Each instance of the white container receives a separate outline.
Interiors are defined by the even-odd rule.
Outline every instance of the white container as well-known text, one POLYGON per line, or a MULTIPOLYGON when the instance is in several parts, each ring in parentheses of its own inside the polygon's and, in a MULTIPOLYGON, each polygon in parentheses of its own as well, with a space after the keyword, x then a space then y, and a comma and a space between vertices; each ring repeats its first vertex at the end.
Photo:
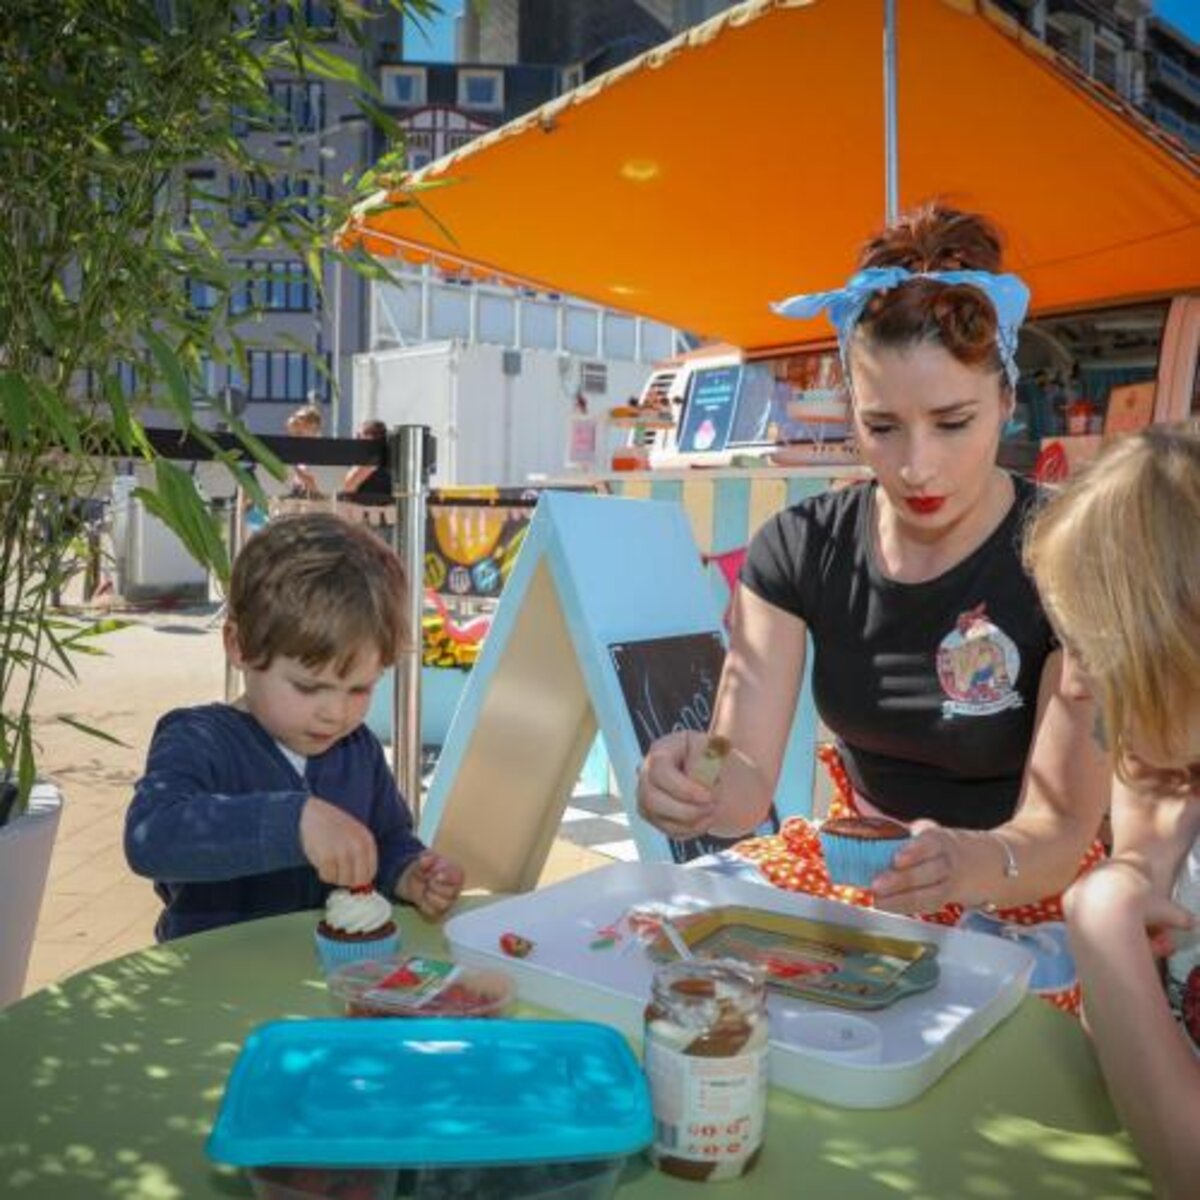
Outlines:
POLYGON ((830 1039, 827 1031, 795 1018, 800 1014, 841 1012, 771 990, 767 1003, 771 1021, 770 1078, 774 1086, 850 1108, 888 1108, 916 1098, 1019 1005, 1026 993, 1033 966, 1032 954, 1006 939, 952 929, 673 865, 616 864, 534 892, 506 899, 452 918, 444 929, 457 961, 480 966, 501 965, 516 980, 519 998, 579 1017, 609 1024, 638 1039, 655 965, 642 942, 626 935, 617 940, 604 936, 632 910, 648 908, 678 916, 718 906, 738 905, 825 921, 937 945, 940 978, 931 990, 903 998, 883 1010, 853 1013, 853 1032, 830 1039), (525 959, 505 957, 498 944, 505 932, 515 932, 534 942, 533 952, 525 959), (842 1039, 849 1053, 835 1051, 842 1039))

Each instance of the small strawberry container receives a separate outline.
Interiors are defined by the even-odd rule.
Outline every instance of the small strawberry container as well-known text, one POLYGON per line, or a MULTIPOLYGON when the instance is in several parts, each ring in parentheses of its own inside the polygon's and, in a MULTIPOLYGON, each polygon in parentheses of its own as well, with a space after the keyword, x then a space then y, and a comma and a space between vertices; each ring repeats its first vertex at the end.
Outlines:
POLYGON ((386 1200, 396 1194, 428 1200, 610 1200, 627 1161, 650 1144, 653 1123, 645 1078, 626 1040, 612 1028, 588 1022, 497 1019, 488 1021, 444 1017, 391 1021, 350 1021, 339 1018, 273 1022, 252 1031, 233 1067, 207 1149, 210 1159, 247 1168, 257 1195, 264 1200, 386 1200))
POLYGON ((349 963, 333 972, 327 979, 329 993, 337 1009, 351 1017, 494 1017, 502 1014, 512 1005, 516 989, 510 977, 500 970, 465 968, 450 962, 418 956, 349 963))

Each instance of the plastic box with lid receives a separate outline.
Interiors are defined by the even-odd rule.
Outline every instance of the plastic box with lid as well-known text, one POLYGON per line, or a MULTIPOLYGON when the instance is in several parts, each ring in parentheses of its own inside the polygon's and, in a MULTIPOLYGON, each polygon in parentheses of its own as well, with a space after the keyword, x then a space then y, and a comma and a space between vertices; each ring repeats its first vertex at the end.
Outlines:
POLYGON ((652 1121, 646 1080, 627 1042, 612 1028, 589 1022, 446 1018, 381 1021, 322 1019, 270 1022, 251 1033, 234 1065, 207 1148, 211 1159, 249 1169, 257 1194, 279 1200, 323 1196, 346 1200, 373 1200, 396 1193, 425 1200, 606 1200, 616 1191, 626 1160, 650 1144, 652 1121))

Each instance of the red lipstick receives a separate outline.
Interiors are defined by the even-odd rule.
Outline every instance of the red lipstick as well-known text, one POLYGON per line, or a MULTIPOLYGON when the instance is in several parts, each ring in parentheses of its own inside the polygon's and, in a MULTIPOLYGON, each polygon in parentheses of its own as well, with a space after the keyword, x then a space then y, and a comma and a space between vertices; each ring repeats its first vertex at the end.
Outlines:
POLYGON ((944 496, 929 496, 927 497, 907 497, 905 503, 916 513, 925 515, 934 513, 940 509, 946 501, 944 496))

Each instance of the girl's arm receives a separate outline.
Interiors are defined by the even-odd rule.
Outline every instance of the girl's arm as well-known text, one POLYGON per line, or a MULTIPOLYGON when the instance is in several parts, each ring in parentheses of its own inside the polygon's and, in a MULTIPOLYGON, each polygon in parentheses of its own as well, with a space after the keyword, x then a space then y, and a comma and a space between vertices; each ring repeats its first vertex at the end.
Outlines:
POLYGON ((720 679, 710 731, 727 738, 732 748, 714 789, 689 778, 688 770, 702 755, 707 739, 703 733, 678 732, 656 741, 647 755, 639 781, 639 806, 642 816, 671 836, 687 838, 710 832, 732 837, 752 831, 769 812, 793 720, 804 671, 806 628, 804 621, 778 608, 740 584, 735 591, 731 615, 730 642, 720 679))
POLYGON ((878 906, 904 912, 933 911, 945 903, 1019 905, 1062 891, 1071 881, 1091 841, 1095 838, 1109 801, 1111 786, 1111 762, 1099 734, 1094 701, 1066 695, 1062 687, 1062 655, 1060 650, 1048 656, 1040 680, 1036 723, 1017 812, 1009 822, 992 831, 955 830, 924 821, 913 824, 918 837, 896 854, 895 866, 874 883, 878 906), (1010 853, 1018 874, 1006 874, 1010 853))
POLYGON ((1200 831, 1200 802, 1136 795, 1118 783, 1114 796, 1114 860, 1083 878, 1067 895, 1068 929, 1084 992, 1087 1020, 1114 1104, 1154 1178, 1157 1193, 1167 1197, 1193 1196, 1200 1165, 1200 1065, 1168 1006, 1148 935, 1189 926, 1190 918, 1167 898, 1177 866, 1200 831))

